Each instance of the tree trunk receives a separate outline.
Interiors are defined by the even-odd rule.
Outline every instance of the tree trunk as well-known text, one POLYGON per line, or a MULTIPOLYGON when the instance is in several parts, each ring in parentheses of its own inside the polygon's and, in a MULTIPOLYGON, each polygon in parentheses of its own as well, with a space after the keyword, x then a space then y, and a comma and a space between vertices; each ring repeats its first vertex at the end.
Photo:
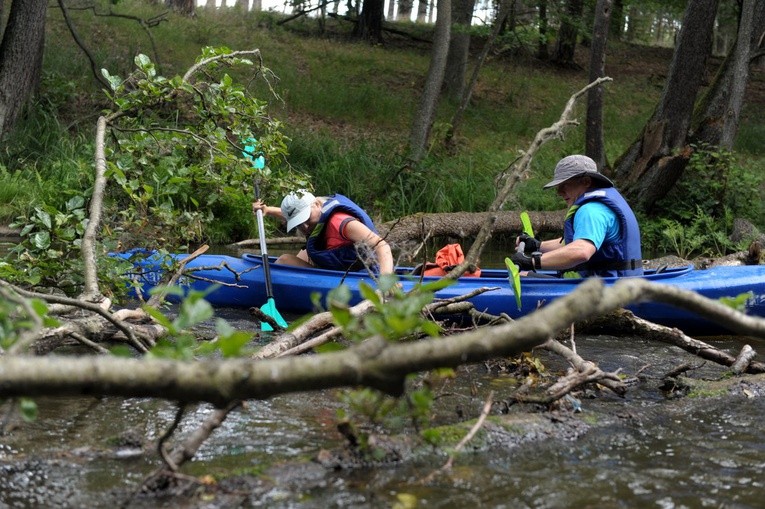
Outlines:
MULTIPOLYGON (((587 104, 586 137, 586 154, 594 160, 601 171, 607 168, 607 164, 604 146, 603 123, 603 86, 599 86, 589 90, 587 104)), ((598 0, 595 10, 595 16, 591 43, 589 81, 591 82, 605 76, 605 63, 606 47, 612 0, 598 0)))
POLYGON ((548 29, 547 4, 547 0, 538 0, 537 4, 539 21, 539 36, 537 52, 537 58, 545 61, 549 59, 548 44, 548 29))
POLYGON ((179 13, 185 15, 190 16, 194 15, 195 8, 195 4, 194 0, 166 0, 165 2, 166 6, 179 13))
POLYGON ((451 97, 458 99, 462 96, 465 86, 465 75, 469 56, 470 38, 470 26, 476 0, 453 0, 452 13, 453 29, 446 64, 444 80, 444 90, 451 97))
POLYGON ((738 130, 739 117, 749 79, 749 71, 751 43, 753 37, 754 21, 757 17, 755 10, 765 11, 765 1, 743 0, 737 37, 732 48, 707 92, 696 109, 700 114, 695 123, 693 140, 731 150, 738 130))
POLYGON ((413 0, 399 0, 399 8, 397 16, 397 21, 410 21, 412 12, 413 4, 413 0))
POLYGON ((364 0, 361 13, 358 19, 358 22, 354 31, 354 36, 360 39, 368 40, 377 43, 383 43, 382 32, 382 24, 384 13, 384 0, 364 0))
POLYGON ((454 138, 461 126, 463 116, 470 102, 475 85, 478 80, 478 76, 488 54, 495 42, 509 13, 509 2, 500 0, 498 6, 498 14, 493 27, 492 32, 488 39, 484 42, 484 46, 476 62, 469 82, 464 88, 460 99, 460 103, 452 117, 451 124, 444 141, 447 146, 453 144, 454 138))
POLYGON ((640 136, 615 163, 615 176, 625 197, 639 210, 649 212, 656 201, 665 196, 684 171, 690 156, 688 136, 695 100, 701 85, 712 44, 712 29, 717 12, 718 0, 691 0, 686 9, 681 29, 662 97, 653 114, 644 127, 640 136))
POLYGON ((431 60, 419 107, 413 118, 410 139, 410 160, 416 163, 420 162, 425 155, 430 132, 435 117, 438 100, 443 80, 448 51, 451 28, 451 0, 439 0, 431 60))
MULTIPOLYGON (((476 236, 489 216, 496 216, 492 229, 492 235, 506 235, 514 238, 523 228, 520 218, 520 211, 501 211, 491 212, 421 213, 408 216, 378 225, 380 232, 389 243, 399 243, 412 240, 419 241, 428 238, 470 238, 476 236)), ((561 236, 566 210, 557 211, 534 211, 528 212, 536 234, 546 238, 551 238, 561 236)))
POLYGON ((612 39, 621 40, 624 29, 624 0, 613 0, 610 19, 609 28, 610 35, 612 39))
POLYGON ((559 65, 570 67, 576 67, 574 58, 576 45, 583 11, 583 0, 567 0, 566 5, 566 14, 563 19, 559 28, 553 60, 559 65))
POLYGON ((47 4, 39 0, 23 2, 18 1, 11 4, 9 17, 0 46, 0 137, 4 136, 12 130, 25 106, 37 90, 41 75, 47 4))
POLYGON ((426 23, 427 15, 429 0, 418 0, 417 22, 422 23, 426 23))
POLYGON ((388 9, 386 17, 386 19, 390 21, 394 20, 395 8, 396 3, 394 0, 390 0, 388 5, 388 9))

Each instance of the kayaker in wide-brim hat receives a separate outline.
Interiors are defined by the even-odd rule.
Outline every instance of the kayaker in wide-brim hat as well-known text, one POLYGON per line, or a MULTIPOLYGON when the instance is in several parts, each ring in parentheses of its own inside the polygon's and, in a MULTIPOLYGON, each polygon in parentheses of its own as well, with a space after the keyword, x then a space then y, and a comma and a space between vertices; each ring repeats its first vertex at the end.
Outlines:
POLYGON ((561 276, 564 272, 575 271, 584 277, 589 276, 608 277, 642 275, 642 257, 639 225, 631 208, 610 179, 598 171, 596 163, 586 155, 571 155, 560 160, 555 167, 553 179, 542 188, 554 188, 569 207, 564 224, 564 234, 561 238, 541 242, 524 234, 518 237, 516 245, 524 247, 513 255, 512 259, 521 269, 534 271, 542 269, 557 271, 561 276))

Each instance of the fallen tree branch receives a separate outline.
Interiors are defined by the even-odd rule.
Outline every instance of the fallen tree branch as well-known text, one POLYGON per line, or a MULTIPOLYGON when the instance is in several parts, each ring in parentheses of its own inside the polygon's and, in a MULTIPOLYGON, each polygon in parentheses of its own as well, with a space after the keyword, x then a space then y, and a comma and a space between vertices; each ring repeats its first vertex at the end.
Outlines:
POLYGON ((28 396, 107 395, 162 398, 181 401, 206 401, 223 406, 234 400, 262 399, 289 392, 364 385, 394 396, 401 394, 406 376, 412 373, 482 361, 494 357, 515 355, 540 345, 573 322, 610 312, 633 302, 650 299, 666 302, 704 314, 706 318, 720 322, 730 329, 749 336, 765 337, 765 320, 748 316, 688 291, 635 279, 625 280, 607 288, 597 277, 583 282, 571 293, 512 323, 450 336, 401 344, 386 344, 372 356, 351 350, 314 356, 293 357, 256 362, 247 359, 209 360, 193 363, 151 359, 143 360, 100 357, 79 359, 60 357, 31 358, 7 356, 0 359, 0 397, 28 396))

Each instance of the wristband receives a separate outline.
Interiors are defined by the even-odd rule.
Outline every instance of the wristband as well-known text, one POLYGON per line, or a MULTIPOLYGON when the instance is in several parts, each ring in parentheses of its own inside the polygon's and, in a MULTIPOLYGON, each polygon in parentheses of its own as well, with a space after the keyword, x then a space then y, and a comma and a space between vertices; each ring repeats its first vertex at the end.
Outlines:
POLYGON ((532 253, 532 265, 534 269, 538 269, 541 270, 541 259, 542 253, 538 251, 536 251, 532 253))

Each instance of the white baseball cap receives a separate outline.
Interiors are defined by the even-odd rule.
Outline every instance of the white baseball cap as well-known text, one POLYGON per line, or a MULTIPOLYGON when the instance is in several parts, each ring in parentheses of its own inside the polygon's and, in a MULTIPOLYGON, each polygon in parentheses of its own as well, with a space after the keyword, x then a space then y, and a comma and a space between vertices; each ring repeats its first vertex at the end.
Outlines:
POLYGON ((281 204, 281 211, 283 216, 287 221, 287 231, 289 232, 309 219, 311 214, 311 207, 316 199, 314 195, 304 190, 299 190, 286 195, 281 204))

